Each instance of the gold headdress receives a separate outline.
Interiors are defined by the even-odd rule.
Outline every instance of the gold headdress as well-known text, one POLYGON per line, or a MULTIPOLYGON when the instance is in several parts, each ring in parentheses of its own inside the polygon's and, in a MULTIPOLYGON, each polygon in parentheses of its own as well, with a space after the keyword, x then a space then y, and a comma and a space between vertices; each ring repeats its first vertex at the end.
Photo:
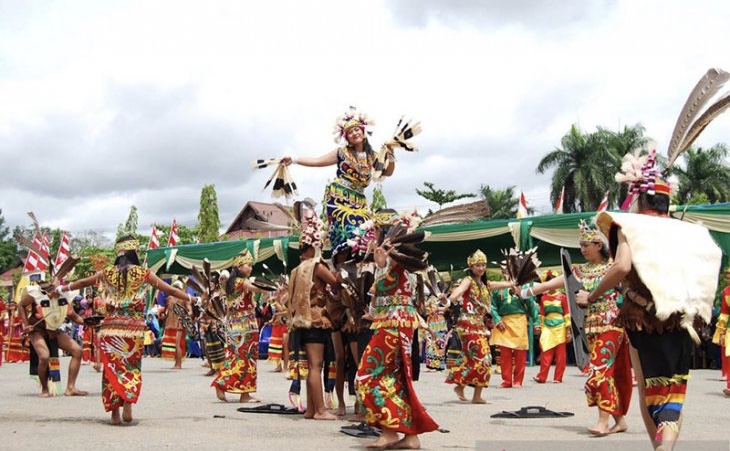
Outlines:
POLYGON ((254 259, 248 249, 245 250, 238 254, 233 260, 233 266, 238 266, 246 264, 253 265, 254 259))
POLYGON ((130 238, 123 241, 118 241, 115 245, 115 254, 118 256, 126 252, 131 250, 139 253, 139 244, 138 240, 130 237, 130 238))
POLYGON ((603 236, 598 229, 586 223, 586 221, 582 219, 579 224, 579 242, 592 242, 603 243, 604 241, 603 236))
POLYGON ((475 252, 468 257, 467 262, 468 266, 476 265, 481 263, 486 265, 487 261, 487 256, 481 250, 477 249, 475 252))
POLYGON ((341 116, 337 118, 334 130, 334 139, 336 143, 341 143, 346 141, 345 135, 352 127, 360 127, 364 133, 370 134, 372 132, 368 128, 369 126, 374 125, 374 121, 368 118, 366 114, 357 112, 356 107, 350 106, 349 110, 341 116))

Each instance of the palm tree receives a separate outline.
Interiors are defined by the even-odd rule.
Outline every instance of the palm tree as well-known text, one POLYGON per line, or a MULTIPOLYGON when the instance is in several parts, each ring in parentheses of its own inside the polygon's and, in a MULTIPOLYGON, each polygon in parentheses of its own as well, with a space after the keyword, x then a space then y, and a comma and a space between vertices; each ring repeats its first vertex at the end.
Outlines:
MULTIPOLYGON (((486 202, 490 211, 490 219, 506 219, 515 218, 517 214, 519 199, 515 194, 515 186, 509 186, 503 190, 494 190, 488 185, 481 185, 480 190, 480 195, 486 202)), ((531 213, 535 210, 528 206, 528 213, 531 213)))
POLYGON ((561 140, 561 147, 556 149, 544 156, 538 165, 537 172, 541 174, 551 167, 555 167, 551 184, 551 201, 554 205, 564 186, 563 208, 566 213, 581 211, 591 211, 596 209, 606 190, 615 185, 614 176, 619 166, 620 159, 617 154, 612 148, 610 142, 612 138, 609 133, 601 130, 591 134, 583 134, 574 123, 571 129, 561 140))
POLYGON ((677 201, 683 204, 688 202, 691 198, 704 194, 710 203, 727 202, 730 198, 730 167, 727 166, 726 159, 728 155, 728 147, 724 144, 718 144, 708 149, 697 148, 697 152, 690 148, 683 154, 684 168, 675 166, 669 171, 679 177, 679 187, 677 195, 677 201))
MULTIPOLYGON (((649 150, 647 147, 651 140, 649 137, 644 136, 645 128, 640 124, 636 124, 632 126, 624 126, 623 130, 614 132, 598 127, 599 132, 606 134, 608 145, 618 158, 618 163, 615 168, 614 173, 620 169, 620 162, 624 155, 634 152, 637 149, 642 149, 649 150)), ((608 188, 611 192, 609 199, 609 208, 612 203, 620 204, 623 199, 627 196, 628 188, 627 184, 614 184, 612 188, 608 188)))

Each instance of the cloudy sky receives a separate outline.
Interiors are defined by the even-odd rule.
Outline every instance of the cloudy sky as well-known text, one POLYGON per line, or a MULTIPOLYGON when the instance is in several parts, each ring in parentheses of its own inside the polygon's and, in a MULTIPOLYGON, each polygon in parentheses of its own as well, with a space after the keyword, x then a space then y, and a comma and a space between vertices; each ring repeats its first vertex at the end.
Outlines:
MULTIPOLYGON (((0 208, 8 226, 30 224, 26 212, 32 210, 43 225, 79 233, 90 230, 112 235, 134 204, 138 208, 140 232, 147 234, 152 223, 169 224, 174 219, 190 227, 196 224, 201 187, 215 184, 223 229, 249 200, 271 201, 270 192, 261 192, 270 171, 252 171, 252 160, 290 154, 314 156, 333 150, 332 129, 335 118, 353 104, 377 120, 373 143, 383 142, 402 114, 422 121, 424 131, 417 139, 419 153, 400 153, 396 173, 382 185, 389 206, 399 209, 437 208, 414 192, 429 180, 439 188, 475 193, 483 183, 499 189, 514 185, 540 213, 549 213, 549 175, 535 175, 538 160, 558 145, 573 123, 588 133, 600 126, 615 130, 640 122, 664 153, 679 110, 696 82, 710 66, 730 69, 729 1, 608 0, 516 1, 496 0, 242 1, 114 1, 26 2, 0 0, 0 208)), ((334 176, 334 167, 317 169, 292 167, 301 195, 320 200, 326 181, 334 176)), ((697 143, 700 147, 730 141, 730 114, 714 121, 697 143)))

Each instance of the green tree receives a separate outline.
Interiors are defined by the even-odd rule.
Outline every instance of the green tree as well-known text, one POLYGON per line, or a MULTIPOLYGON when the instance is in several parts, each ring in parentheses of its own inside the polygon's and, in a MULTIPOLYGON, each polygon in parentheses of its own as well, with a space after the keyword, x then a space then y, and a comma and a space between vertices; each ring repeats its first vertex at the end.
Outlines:
POLYGON ((730 198, 730 169, 727 164, 728 149, 725 144, 718 144, 708 149, 697 148, 697 150, 689 149, 682 155, 684 167, 674 166, 670 169, 671 173, 677 176, 679 180, 679 186, 677 194, 677 202, 682 204, 689 203, 691 199, 697 199, 699 195, 704 194, 709 203, 727 202, 730 198))
POLYGON ((0 273, 4 272, 20 264, 20 259, 17 250, 17 246, 10 234, 9 229, 5 224, 5 219, 2 213, 2 209, 0 209, 0 273))
POLYGON ((219 211, 217 201, 217 195, 215 189, 215 185, 206 185, 201 189, 200 205, 197 228, 198 240, 202 243, 218 241, 220 233, 220 224, 219 211))
POLYGON ((551 201, 553 205, 560 195, 562 189, 565 188, 563 203, 564 212, 569 213, 579 211, 591 211, 597 208, 606 191, 615 184, 614 176, 619 165, 620 160, 616 152, 611 149, 609 141, 610 136, 604 131, 600 131, 590 134, 583 134, 574 123, 571 129, 561 140, 561 146, 550 152, 542 158, 537 167, 537 172, 541 174, 550 168, 555 168, 551 183, 551 201))
POLYGON ((382 209, 387 208, 387 202, 383 193, 382 185, 383 184, 379 182, 374 186, 373 191, 371 206, 372 211, 376 211, 382 209))
POLYGON ((416 193, 430 201, 434 202, 439 205, 439 209, 445 204, 450 203, 463 198, 477 197, 475 194, 457 194, 455 190, 443 190, 434 188, 434 184, 431 182, 424 182, 424 184, 429 190, 420 190, 416 187, 416 193))
POLYGON ((138 215, 136 206, 132 205, 128 216, 125 222, 118 225, 116 237, 117 239, 125 235, 130 235, 137 236, 138 224, 138 215))
MULTIPOLYGON (((645 129, 640 123, 633 126, 625 126, 623 130, 615 132, 600 128, 598 128, 599 133, 605 134, 607 145, 617 158, 613 171, 615 174, 620 168, 620 162, 624 155, 634 152, 637 149, 646 149, 651 140, 644 135, 645 129)), ((628 191, 628 186, 622 183, 606 189, 611 191, 609 198, 609 209, 614 205, 620 204, 627 195, 628 191)))
MULTIPOLYGON (((177 234, 179 238, 177 245, 192 244, 196 243, 198 239, 198 232, 197 228, 191 228, 178 223, 177 226, 177 234)), ((171 228, 171 225, 163 225, 157 224, 158 232, 160 247, 166 247, 169 240, 169 236, 171 228)), ((149 241, 149 236, 147 236, 144 242, 145 244, 149 241)), ((141 239, 145 236, 141 236, 141 239)), ((140 241, 141 244, 144 241, 140 241)))
MULTIPOLYGON (((515 193, 515 186, 509 186, 503 190, 493 189, 488 185, 481 185, 480 190, 480 194, 487 204, 490 211, 490 219, 507 219, 516 217, 519 203, 519 198, 515 193)), ((528 212, 531 213, 535 210, 528 206, 528 212)))

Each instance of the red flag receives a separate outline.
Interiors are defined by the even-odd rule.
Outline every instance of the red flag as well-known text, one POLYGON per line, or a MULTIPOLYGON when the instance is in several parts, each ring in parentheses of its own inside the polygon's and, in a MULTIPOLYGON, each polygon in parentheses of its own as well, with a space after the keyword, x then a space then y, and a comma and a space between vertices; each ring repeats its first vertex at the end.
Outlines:
POLYGON ((598 207, 597 211, 599 212, 606 211, 608 207, 609 201, 609 191, 607 191, 604 196, 604 197, 598 207))
POLYGON ((49 240, 48 236, 44 233, 40 244, 40 248, 41 254, 35 269, 39 270, 44 271, 48 269, 49 255, 50 252, 49 247, 49 240))
MULTIPOLYGON (((45 262, 41 256, 37 254, 34 250, 30 249, 29 250, 24 266, 23 272, 29 272, 39 270, 45 270, 47 267, 47 259, 45 262)), ((43 249, 42 240, 40 236, 36 235, 33 241, 33 246, 37 249, 43 253, 43 249)))
POLYGON ((173 221, 171 228, 168 242, 167 246, 172 247, 176 246, 179 241, 179 238, 177 234, 177 226, 176 221, 174 218, 173 221))
POLYGON ((57 255, 55 260, 54 267, 59 268, 68 257, 70 253, 70 244, 68 236, 66 231, 64 231, 62 236, 57 255))
POLYGON ((528 213, 528 208, 526 199, 523 192, 521 192, 520 197, 517 214, 517 218, 519 218, 526 217, 528 213))
POLYGON ((156 225, 153 225, 149 243, 148 244, 147 250, 159 248, 159 238, 158 233, 160 232, 156 229, 156 225))
POLYGON ((554 211, 555 209, 555 214, 562 214, 563 212, 564 192, 565 188, 563 187, 559 196, 557 200, 556 201, 554 211))

